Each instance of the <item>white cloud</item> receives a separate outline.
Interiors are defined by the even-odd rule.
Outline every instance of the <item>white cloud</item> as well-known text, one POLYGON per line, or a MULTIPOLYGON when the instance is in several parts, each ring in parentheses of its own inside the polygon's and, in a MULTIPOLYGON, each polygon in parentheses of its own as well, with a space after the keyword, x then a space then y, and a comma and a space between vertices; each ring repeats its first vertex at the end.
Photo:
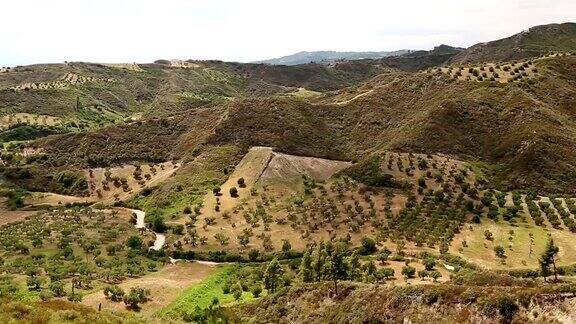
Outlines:
POLYGON ((216 59, 246 61, 280 56, 303 50, 382 50, 430 48, 441 43, 459 46, 467 46, 480 42, 508 36, 534 25, 570 21, 576 11, 576 2, 572 0, 493 0, 477 1, 453 0, 371 1, 367 0, 345 1, 313 1, 295 0, 282 2, 254 0, 237 1, 231 0, 166 0, 162 1, 140 0, 52 0, 3 0, 0 4, 0 29, 3 33, 0 48, 0 66, 71 60, 106 62, 149 62, 159 58, 177 58, 216 59))

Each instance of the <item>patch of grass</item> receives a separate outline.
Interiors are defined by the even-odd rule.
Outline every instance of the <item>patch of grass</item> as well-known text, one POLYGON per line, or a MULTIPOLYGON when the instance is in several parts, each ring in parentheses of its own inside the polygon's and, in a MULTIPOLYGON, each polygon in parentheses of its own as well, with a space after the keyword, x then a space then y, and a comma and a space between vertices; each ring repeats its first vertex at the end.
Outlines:
POLYGON ((179 297, 166 307, 156 313, 156 316, 166 318, 180 318, 188 312, 192 311, 198 307, 202 309, 206 308, 211 305, 213 299, 217 297, 221 305, 230 305, 250 301, 254 299, 252 293, 248 292, 243 292, 241 298, 236 302, 232 294, 224 294, 223 288, 227 280, 231 278, 241 267, 237 265, 231 266, 222 266, 221 269, 200 283, 191 286, 184 291, 179 297))
POLYGON ((322 93, 317 91, 310 90, 303 88, 299 88, 297 91, 288 93, 287 95, 290 96, 303 99, 309 99, 316 98, 322 95, 322 93))
POLYGON ((479 161, 475 161, 473 162, 469 162, 465 163, 465 167, 469 168, 474 174, 476 178, 477 181, 487 181, 490 177, 494 170, 494 166, 491 165, 487 163, 479 161))
POLYGON ((382 171, 380 167, 382 162, 379 156, 373 156, 373 157, 365 160, 349 168, 342 171, 341 174, 347 175, 353 179, 361 182, 370 186, 379 187, 387 187, 392 188, 399 187, 393 176, 382 171))
POLYGON ((24 303, 28 303, 40 301, 40 293, 38 292, 30 291, 23 289, 19 289, 15 294, 10 297, 14 298, 14 299, 24 303))
POLYGON ((180 95, 180 99, 186 104, 192 107, 198 107, 211 104, 217 104, 225 102, 227 99, 227 97, 221 96, 215 94, 209 93, 184 92, 180 95))

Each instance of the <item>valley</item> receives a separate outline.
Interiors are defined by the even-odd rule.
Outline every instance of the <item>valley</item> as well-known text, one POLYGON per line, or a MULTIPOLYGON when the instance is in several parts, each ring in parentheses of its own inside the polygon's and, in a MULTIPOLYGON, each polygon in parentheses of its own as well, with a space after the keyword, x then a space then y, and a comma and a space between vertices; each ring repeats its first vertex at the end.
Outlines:
POLYGON ((576 288, 576 86, 576 33, 573 23, 538 26, 508 38, 463 48, 440 45, 429 51, 402 51, 384 56, 282 65, 201 60, 157 60, 152 63, 98 63, 72 62, 11 67, 0 70, 0 301, 0 322, 181 323, 262 323, 458 322, 468 323, 573 322, 576 288))

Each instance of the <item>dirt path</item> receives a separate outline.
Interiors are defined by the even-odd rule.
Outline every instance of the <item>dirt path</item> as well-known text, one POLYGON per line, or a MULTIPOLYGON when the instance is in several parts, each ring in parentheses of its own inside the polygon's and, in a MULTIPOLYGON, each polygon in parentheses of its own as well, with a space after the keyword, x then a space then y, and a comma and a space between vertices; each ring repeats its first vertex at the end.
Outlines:
MULTIPOLYGON (((146 228, 145 223, 145 212, 140 210, 134 209, 130 209, 136 216, 136 221, 135 228, 139 229, 142 228, 146 228)), ((166 238, 164 234, 154 232, 156 238, 153 245, 149 248, 157 251, 161 249, 165 243, 166 238)))
POLYGON ((144 228, 145 226, 145 220, 144 222, 145 216, 145 212, 135 209, 130 209, 136 216, 136 222, 135 226, 137 229, 144 228))
POLYGON ((338 105, 345 105, 359 98, 367 95, 373 92, 375 90, 371 89, 363 93, 361 93, 357 95, 350 99, 342 101, 335 103, 338 105))
POLYGON ((165 243, 166 238, 164 234, 157 233, 153 233, 156 235, 156 239, 153 246, 150 248, 157 251, 161 249, 165 243))
POLYGON ((14 211, 3 208, 6 200, 5 198, 0 198, 0 226, 7 224, 24 220, 27 217, 37 213, 37 211, 30 211, 16 210, 14 211))
POLYGON ((34 206, 37 205, 50 205, 55 206, 60 205, 64 205, 68 203, 76 203, 91 202, 95 202, 95 199, 92 197, 84 197, 70 196, 53 193, 32 192, 30 196, 25 199, 25 204, 34 206))

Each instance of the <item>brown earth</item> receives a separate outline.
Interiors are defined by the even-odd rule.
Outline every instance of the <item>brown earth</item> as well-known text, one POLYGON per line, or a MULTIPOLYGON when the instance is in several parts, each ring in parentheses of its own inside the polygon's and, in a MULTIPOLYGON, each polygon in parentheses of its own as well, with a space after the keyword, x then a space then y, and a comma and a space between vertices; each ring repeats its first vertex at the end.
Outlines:
MULTIPOLYGON (((118 285, 127 293, 131 287, 136 286, 151 290, 151 301, 143 304, 139 314, 149 318, 158 310, 167 305, 171 302, 190 285, 198 283, 207 277, 216 270, 216 266, 196 263, 179 262, 175 264, 167 264, 160 271, 139 278, 129 279, 118 285)), ((102 291, 97 291, 84 297, 82 303, 97 309, 101 303, 102 309, 113 310, 127 310, 123 302, 114 302, 106 299, 102 291)))

